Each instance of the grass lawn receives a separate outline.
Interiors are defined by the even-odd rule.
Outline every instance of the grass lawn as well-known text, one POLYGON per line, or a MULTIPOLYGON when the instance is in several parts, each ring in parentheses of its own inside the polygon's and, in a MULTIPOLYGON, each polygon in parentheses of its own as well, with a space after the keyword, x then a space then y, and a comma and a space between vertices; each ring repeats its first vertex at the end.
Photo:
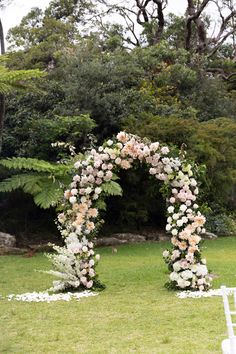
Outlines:
MULTIPOLYGON (((163 286, 167 279, 166 267, 162 259, 162 252, 168 244, 164 243, 146 243, 118 247, 118 253, 113 255, 110 248, 104 248, 100 250, 102 257, 99 266, 100 279, 107 285, 107 289, 95 297, 84 299, 79 301, 47 303, 27 303, 12 301, 0 300, 0 354, 16 353, 20 354, 39 353, 45 354, 52 353, 71 354, 75 353, 118 354, 128 353, 173 354, 214 354, 221 353, 220 345, 226 334, 226 328, 221 297, 201 299, 178 299, 173 292, 167 291, 163 286)), ((51 286, 52 276, 34 272, 34 269, 50 269, 50 264, 44 255, 39 254, 32 258, 24 258, 20 256, 0 256, 0 294, 5 295, 12 293, 19 293, 44 290, 51 286)), ((236 286, 236 238, 230 237, 205 242, 203 248, 204 255, 207 259, 209 268, 218 276, 214 281, 214 289, 223 284, 230 286, 236 286)))

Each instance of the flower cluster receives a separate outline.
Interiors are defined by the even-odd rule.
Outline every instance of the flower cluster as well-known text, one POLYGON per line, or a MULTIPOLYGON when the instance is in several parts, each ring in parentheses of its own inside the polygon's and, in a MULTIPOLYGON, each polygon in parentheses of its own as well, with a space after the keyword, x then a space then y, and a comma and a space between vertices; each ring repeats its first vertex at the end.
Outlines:
POLYGON ((206 264, 206 260, 201 258, 200 246, 201 239, 200 234, 205 232, 204 225, 206 220, 204 216, 200 213, 198 204, 196 202, 197 196, 199 192, 197 186, 197 182, 193 176, 192 168, 190 164, 184 164, 182 161, 181 168, 170 182, 171 196, 168 200, 169 206, 167 210, 168 215, 166 229, 172 236, 171 241, 174 247, 172 251, 164 251, 163 256, 171 271, 170 280, 177 288, 186 289, 193 289, 202 291, 210 288, 211 282, 206 264))
POLYGON ((164 251, 164 257, 171 271, 170 282, 177 288, 206 290, 210 285, 210 281, 205 263, 201 258, 199 244, 201 240, 200 233, 204 231, 203 227, 205 219, 198 210, 196 199, 198 192, 197 183, 193 176, 192 167, 183 160, 174 156, 167 146, 163 146, 158 143, 146 143, 138 137, 121 131, 114 140, 109 140, 97 150, 93 149, 88 152, 83 160, 77 161, 74 166, 77 172, 74 176, 70 188, 65 191, 64 195, 63 212, 58 215, 58 227, 65 240, 65 247, 55 247, 57 254, 50 256, 53 260, 55 270, 50 272, 62 279, 54 283, 54 289, 59 290, 71 287, 78 288, 82 286, 87 289, 92 288, 96 277, 95 266, 100 256, 94 253, 92 240, 96 233, 98 225, 98 212, 97 201, 102 197, 105 185, 112 181, 120 169, 130 169, 136 160, 147 165, 151 176, 164 182, 169 192, 168 201, 168 216, 166 230, 172 234, 172 240, 173 247, 172 251, 164 251))
POLYGON ((95 255, 93 248, 94 246, 93 242, 89 241, 84 235, 80 241, 75 233, 70 233, 65 240, 66 247, 55 246, 53 247, 56 252, 57 253, 48 255, 48 256, 52 261, 54 265, 55 270, 51 270, 46 273, 56 276, 61 279, 53 281, 53 287, 48 290, 50 291, 61 291, 72 288, 77 289, 83 288, 90 289, 93 287, 94 281, 96 279, 95 266, 100 257, 99 253, 95 255))

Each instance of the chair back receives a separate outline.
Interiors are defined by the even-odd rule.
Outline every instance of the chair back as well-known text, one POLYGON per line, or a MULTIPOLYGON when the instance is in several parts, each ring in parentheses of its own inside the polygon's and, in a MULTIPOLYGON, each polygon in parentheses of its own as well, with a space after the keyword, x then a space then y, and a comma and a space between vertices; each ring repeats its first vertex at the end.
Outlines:
POLYGON ((226 288, 225 286, 221 286, 223 301, 227 327, 229 340, 230 340, 230 354, 235 354, 236 352, 236 337, 234 331, 235 326, 236 328, 236 288, 226 288), (230 291, 233 291, 234 297, 234 310, 232 311, 229 304, 228 296, 230 291), (232 315, 235 315, 235 319, 233 322, 232 318, 232 315))

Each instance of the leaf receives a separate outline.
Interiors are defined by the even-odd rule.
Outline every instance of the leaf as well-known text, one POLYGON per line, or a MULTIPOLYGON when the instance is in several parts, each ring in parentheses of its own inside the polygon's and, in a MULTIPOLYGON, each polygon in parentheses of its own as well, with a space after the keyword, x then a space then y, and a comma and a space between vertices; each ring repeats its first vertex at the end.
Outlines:
POLYGON ((14 175, 9 178, 5 179, 4 181, 0 182, 0 192, 10 192, 19 188, 21 188, 27 193, 33 194, 37 193, 42 190, 39 183, 42 177, 42 176, 34 174, 17 174, 19 175, 14 175))
POLYGON ((98 200, 97 201, 95 205, 98 210, 104 210, 105 212, 106 208, 106 204, 104 200, 100 199, 98 200))
POLYGON ((42 160, 31 158, 12 157, 14 158, 12 158, 4 159, 0 160, 0 164, 10 169, 17 169, 22 170, 20 169, 31 170, 41 172, 50 172, 55 174, 56 175, 62 175, 67 174, 71 171, 72 167, 71 165, 55 164, 42 160))
POLYGON ((2 65, 0 65, 0 93, 6 94, 14 90, 19 88, 22 89, 28 89, 27 84, 33 80, 31 79, 35 79, 43 77, 47 75, 46 73, 39 70, 40 69, 24 70, 10 70, 2 65))
POLYGON ((45 209, 49 208, 53 206, 54 207, 59 203, 63 196, 63 190, 59 188, 57 183, 54 183, 50 185, 44 187, 40 193, 38 193, 34 196, 34 200, 35 204, 44 209, 45 209))
POLYGON ((113 181, 108 181, 110 182, 103 183, 101 187, 103 191, 106 195, 117 196, 122 196, 123 192, 121 187, 117 182, 113 181))

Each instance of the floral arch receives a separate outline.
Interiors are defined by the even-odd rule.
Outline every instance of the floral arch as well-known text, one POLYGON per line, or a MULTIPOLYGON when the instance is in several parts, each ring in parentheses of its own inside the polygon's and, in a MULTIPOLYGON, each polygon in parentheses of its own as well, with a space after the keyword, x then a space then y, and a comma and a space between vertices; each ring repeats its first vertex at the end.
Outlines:
POLYGON ((201 258, 200 244, 201 240, 200 234, 205 232, 204 228, 205 218, 200 212, 196 201, 198 193, 197 180, 193 177, 197 166, 192 165, 182 156, 178 156, 166 146, 156 143, 147 142, 136 136, 121 131, 114 139, 107 141, 101 146, 97 150, 93 149, 87 152, 84 159, 75 163, 76 173, 70 186, 64 193, 63 212, 58 215, 58 227, 65 241, 65 247, 53 246, 57 253, 50 255, 55 269, 49 272, 60 278, 54 282, 52 290, 56 291, 68 289, 90 289, 96 287, 99 283, 95 268, 100 256, 94 252, 94 245, 93 241, 99 224, 99 210, 104 193, 107 188, 111 188, 117 172, 121 169, 130 169, 136 159, 148 166, 150 175, 163 182, 165 186, 167 205, 167 220, 166 231, 172 235, 171 240, 172 248, 163 252, 163 256, 170 272, 168 285, 174 289, 206 290, 211 286, 211 282, 205 260, 201 258))

